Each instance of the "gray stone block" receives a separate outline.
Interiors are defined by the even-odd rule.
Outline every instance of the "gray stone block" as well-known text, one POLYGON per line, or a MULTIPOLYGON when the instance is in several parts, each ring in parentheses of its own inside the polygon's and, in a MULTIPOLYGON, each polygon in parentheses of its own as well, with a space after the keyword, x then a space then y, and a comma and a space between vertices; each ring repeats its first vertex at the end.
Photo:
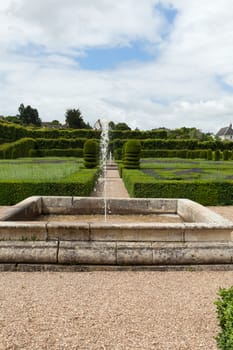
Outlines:
POLYGON ((88 197, 73 197, 73 202, 72 213, 73 215, 78 214, 88 214, 92 215, 99 214, 104 214, 104 207, 105 209, 104 199, 102 198, 88 197))
POLYGON ((0 263, 57 263, 57 242, 34 242, 4 241, 0 241, 0 263))
POLYGON ((61 241, 60 243, 58 257, 58 262, 61 264, 116 264, 116 243, 103 242, 105 243, 99 242, 69 242, 61 241))
POLYGON ((61 222, 52 222, 47 224, 48 240, 66 240, 85 241, 89 241, 90 239, 89 224, 87 223, 75 223, 61 222))
POLYGON ((141 223, 135 224, 112 224, 104 223, 100 224, 94 223, 90 225, 91 234, 90 236, 92 241, 157 241, 183 241, 184 225, 182 224, 156 224, 152 223, 142 224, 141 223))
POLYGON ((191 241, 195 242, 199 241, 203 242, 208 241, 231 241, 231 235, 232 229, 230 226, 229 228, 212 224, 187 224, 185 228, 185 232, 184 239, 187 242, 191 242, 191 241))
POLYGON ((45 214, 70 214, 73 204, 73 197, 59 196, 60 197, 52 196, 48 196, 50 197, 43 196, 42 199, 42 213, 45 214))
POLYGON ((117 246, 117 264, 120 265, 152 265, 153 263, 153 253, 152 246, 150 242, 127 242, 123 243, 118 241, 117 246))
POLYGON ((47 239, 47 233, 46 224, 41 222, 21 222, 4 221, 0 222, 0 240, 10 240, 23 241, 28 240, 35 241, 37 240, 42 241, 47 239))
POLYGON ((177 265, 188 264, 227 264, 232 263, 233 251, 233 244, 221 243, 206 243, 170 243, 166 244, 152 243, 153 255, 153 265, 172 265, 179 264, 177 265))

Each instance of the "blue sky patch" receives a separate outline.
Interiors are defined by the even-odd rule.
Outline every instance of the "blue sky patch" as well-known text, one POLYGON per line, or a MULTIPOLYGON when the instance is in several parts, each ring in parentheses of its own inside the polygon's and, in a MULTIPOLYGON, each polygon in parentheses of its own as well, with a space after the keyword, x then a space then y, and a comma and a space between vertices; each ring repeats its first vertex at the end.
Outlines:
POLYGON ((217 77, 216 75, 216 80, 218 85, 225 91, 232 94, 233 92, 233 86, 229 84, 224 81, 224 77, 218 75, 217 77))
POLYGON ((145 49, 141 42, 133 42, 130 46, 126 47, 110 48, 102 48, 90 49, 85 51, 85 56, 77 58, 81 69, 90 70, 102 70, 113 69, 120 65, 131 61, 139 63, 142 62, 147 62, 152 60, 156 56, 153 55, 145 49))
POLYGON ((176 17, 178 13, 178 12, 174 7, 170 6, 165 6, 160 2, 154 7, 167 19, 168 23, 172 25, 175 21, 176 17))

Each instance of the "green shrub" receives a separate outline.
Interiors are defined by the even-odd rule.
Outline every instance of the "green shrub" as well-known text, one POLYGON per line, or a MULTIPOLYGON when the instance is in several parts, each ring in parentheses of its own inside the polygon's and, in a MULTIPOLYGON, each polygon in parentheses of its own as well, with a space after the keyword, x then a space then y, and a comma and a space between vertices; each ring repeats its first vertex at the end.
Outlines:
POLYGON ((55 139, 37 138, 36 141, 38 150, 39 149, 59 149, 82 148, 84 147, 84 143, 88 140, 85 138, 72 138, 68 139, 59 137, 60 138, 55 139))
POLYGON ((214 153, 214 160, 216 161, 220 161, 221 157, 221 152, 218 150, 217 149, 214 153))
POLYGON ((228 150, 224 150, 223 153, 223 160, 225 161, 229 160, 230 156, 230 153, 232 153, 228 150))
POLYGON ((84 147, 83 153, 84 157, 84 166, 89 169, 94 168, 98 165, 98 158, 99 150, 99 146, 96 140, 90 139, 85 142, 84 147))
POLYGON ((24 138, 17 141, 11 143, 7 143, 0 146, 0 158, 3 159, 13 159, 21 157, 28 157, 30 153, 30 150, 35 148, 36 144, 35 140, 30 138, 24 138))
POLYGON ((140 168, 140 160, 141 144, 139 140, 130 140, 126 142, 123 149, 123 167, 127 169, 136 169, 140 168))
POLYGON ((79 158, 83 157, 83 149, 75 148, 60 149, 54 148, 56 149, 43 149, 31 150, 30 155, 28 156, 33 157, 79 157, 79 158))
POLYGON ((221 329, 216 339, 219 349, 225 350, 229 350, 233 349, 233 287, 232 287, 228 289, 220 289, 219 293, 218 293, 220 297, 215 303, 217 307, 217 314, 219 322, 219 325, 221 329))
POLYGON ((37 195, 62 196, 89 196, 94 187, 98 174, 98 169, 84 169, 75 174, 73 174, 65 178, 60 181, 48 181, 44 182, 36 181, 0 181, 0 205, 13 205, 17 203, 30 196, 37 195))
POLYGON ((191 181, 179 180, 157 180, 151 176, 146 174, 139 170, 134 170, 122 169, 122 177, 126 187, 131 197, 138 198, 188 198, 204 205, 225 205, 233 203, 233 181, 219 182, 215 181, 210 183, 208 180, 195 180, 191 181))
POLYGON ((212 149, 208 149, 207 152, 207 160, 211 161, 213 158, 213 153, 212 149))

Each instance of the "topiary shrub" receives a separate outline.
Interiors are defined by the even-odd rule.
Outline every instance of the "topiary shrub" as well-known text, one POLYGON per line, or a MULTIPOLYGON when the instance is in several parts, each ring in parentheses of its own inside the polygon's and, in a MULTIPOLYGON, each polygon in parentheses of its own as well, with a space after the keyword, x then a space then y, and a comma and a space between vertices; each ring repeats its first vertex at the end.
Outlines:
POLYGON ((217 314, 219 322, 219 326, 221 327, 221 330, 216 338, 217 344, 219 349, 226 350, 228 350, 233 349, 233 287, 229 288, 231 289, 220 289, 219 293, 219 299, 214 303, 217 307, 217 314))
POLYGON ((223 153, 223 160, 225 161, 229 160, 230 156, 230 152, 228 150, 224 150, 223 153))
POLYGON ((95 168, 98 164, 98 158, 99 150, 99 146, 96 140, 90 139, 85 142, 83 152, 84 160, 84 164, 85 168, 90 168, 88 169, 95 168))
POLYGON ((213 153, 212 149, 208 149, 207 152, 207 160, 210 160, 210 162, 213 158, 213 153))
POLYGON ((214 153, 214 160, 216 161, 220 161, 221 157, 221 152, 218 150, 217 149, 214 153))
POLYGON ((127 169, 139 169, 140 167, 140 158, 141 148, 141 144, 139 140, 128 140, 123 147, 123 167, 127 169))

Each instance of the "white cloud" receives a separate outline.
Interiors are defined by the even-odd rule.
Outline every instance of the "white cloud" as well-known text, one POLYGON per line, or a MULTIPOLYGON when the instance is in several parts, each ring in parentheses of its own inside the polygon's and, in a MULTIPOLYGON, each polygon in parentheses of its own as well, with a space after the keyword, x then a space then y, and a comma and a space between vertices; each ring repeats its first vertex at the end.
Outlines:
POLYGON ((181 126, 194 126, 209 131, 213 131, 232 122, 233 116, 233 94, 219 83, 218 76, 224 82, 233 86, 233 24, 232 20, 233 10, 233 0, 223 0, 219 2, 195 0, 145 0, 126 0, 122 1, 104 0, 44 0, 37 2, 29 0, 6 0, 0 4, 0 90, 0 115, 15 114, 20 103, 29 104, 38 109, 43 120, 63 119, 66 108, 80 108, 85 118, 92 124, 101 115, 111 120, 128 122, 131 126, 145 129, 163 126, 173 128, 181 126), (151 62, 135 63, 129 62, 105 71, 85 71, 80 68, 77 57, 84 54, 86 48, 127 46, 136 40, 141 40, 154 51, 155 46, 159 54, 151 62), (159 2, 165 6, 171 6, 178 10, 177 16, 168 36, 163 35, 166 31, 167 20, 155 7, 159 2))
MULTIPOLYGON (((44 46, 50 49, 81 48, 101 46, 108 46, 125 45, 129 44, 131 40, 142 39, 154 42, 160 39, 159 32, 161 28, 165 23, 163 18, 152 7, 159 1, 149 0, 143 2, 139 0, 126 0, 122 1, 108 0, 65 0, 41 0, 36 2, 29 0, 12 0, 7 12, 8 21, 11 23, 9 30, 12 34, 13 38, 17 38, 21 37, 22 41, 27 40, 44 46)), ((5 33, 4 29, 0 30, 5 33)))

